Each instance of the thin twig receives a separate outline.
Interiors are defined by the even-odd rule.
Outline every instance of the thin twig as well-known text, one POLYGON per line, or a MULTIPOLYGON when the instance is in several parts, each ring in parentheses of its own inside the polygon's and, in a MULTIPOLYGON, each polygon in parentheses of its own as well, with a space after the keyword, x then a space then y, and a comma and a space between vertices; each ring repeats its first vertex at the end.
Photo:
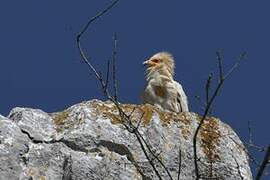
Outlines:
POLYGON ((138 141, 146 157, 148 161, 151 165, 155 173, 159 179, 160 180, 162 180, 162 178, 155 166, 155 165, 148 155, 148 154, 143 144, 142 139, 141 141, 139 134, 138 136, 138 131, 135 131, 135 134, 138 141))
POLYGON ((239 66, 242 60, 246 59, 247 54, 248 53, 245 52, 241 53, 239 59, 238 60, 228 72, 224 77, 225 79, 239 66))
POLYGON ((177 180, 180 180, 181 168, 182 163, 181 160, 182 162, 181 153, 181 148, 179 148, 179 160, 178 171, 178 175, 177 180))
POLYGON ((120 107, 118 102, 113 99, 110 100, 113 101, 117 108, 119 112, 121 118, 123 122, 123 124, 130 133, 134 133, 138 141, 143 152, 147 159, 154 171, 156 175, 159 179, 160 180, 162 180, 162 178, 160 174, 156 168, 154 163, 149 156, 145 147, 144 144, 144 142, 146 146, 148 145, 145 140, 140 133, 134 126, 129 118, 129 116, 124 112, 123 111, 120 107), (131 126, 126 125, 125 122, 129 122, 127 123, 131 126), (134 130, 135 128, 135 132, 134 130))
POLYGON ((108 7, 98 13, 88 21, 86 25, 82 28, 82 31, 77 34, 77 39, 80 39, 81 37, 86 31, 90 25, 92 23, 105 14, 116 5, 119 1, 120 0, 116 0, 114 1, 110 4, 109 5, 108 7))
POLYGON ((83 30, 79 32, 76 37, 76 43, 80 53, 80 55, 82 59, 89 67, 94 74, 97 79, 100 83, 103 90, 103 93, 107 95, 105 96, 110 96, 107 88, 103 88, 107 86, 106 85, 102 78, 95 68, 94 67, 89 61, 85 54, 81 45, 81 41, 80 41, 82 36, 86 31, 89 28, 90 24, 91 24, 103 15, 105 14, 116 5, 119 1, 120 0, 115 0, 106 8, 98 13, 88 21, 86 25, 81 29, 83 30))
POLYGON ((248 143, 244 142, 245 145, 249 148, 253 148, 260 152, 265 152, 267 149, 267 147, 260 146, 256 145, 253 143, 248 143))
POLYGON ((140 119, 139 120, 138 124, 137 122, 136 130, 138 130, 140 126, 142 120, 145 113, 146 112, 143 112, 140 119))
POLYGON ((211 83, 212 78, 213 74, 211 73, 210 73, 207 80, 205 88, 206 94, 206 104, 210 103, 209 102, 209 94, 211 83))
POLYGON ((114 0, 110 5, 88 21, 86 25, 83 28, 81 32, 77 34, 76 39, 77 46, 79 50, 82 59, 89 67, 91 71, 95 76, 98 81, 99 81, 103 91, 104 96, 109 100, 112 101, 117 108, 123 124, 129 132, 134 133, 141 147, 141 148, 152 167, 157 177, 161 180, 162 180, 162 178, 156 167, 154 163, 150 158, 147 151, 148 150, 153 156, 161 165, 164 168, 168 175, 171 180, 173 180, 173 179, 170 173, 166 167, 161 160, 157 157, 138 130, 138 125, 136 128, 132 123, 130 117, 122 110, 119 104, 117 97, 117 93, 116 70, 115 66, 116 58, 116 49, 117 41, 116 36, 114 36, 114 40, 113 59, 112 58, 113 64, 113 77, 114 91, 114 96, 112 97, 108 89, 107 85, 108 83, 106 79, 105 83, 101 75, 89 61, 85 54, 81 45, 81 41, 80 41, 82 36, 86 31, 90 25, 92 23, 103 15, 116 5, 119 0, 114 0))
POLYGON ((135 105, 130 113, 129 112, 128 118, 130 118, 132 116, 136 109, 136 107, 135 105))
POLYGON ((257 174, 255 179, 258 180, 260 180, 266 167, 267 167, 268 163, 270 163, 270 144, 267 149, 266 153, 262 162, 260 166, 257 174))
MULTIPOLYGON (((198 165, 197 160, 198 162, 197 151, 197 137, 200 130, 207 116, 208 115, 212 105, 219 92, 220 91, 223 84, 226 79, 238 66, 241 60, 243 60, 245 57, 245 53, 242 53, 239 60, 237 61, 225 76, 224 75, 222 61, 223 61, 222 56, 221 56, 219 51, 216 52, 217 55, 219 72, 219 79, 218 84, 211 98, 207 97, 208 101, 205 108, 203 116, 200 121, 198 127, 196 128, 195 133, 193 137, 193 146, 194 160, 195 172, 196 176, 196 180, 199 180, 200 176, 198 165)), ((209 77, 206 84, 210 84, 210 79, 209 77)), ((209 96, 209 92, 206 91, 206 96, 209 96)), ((209 88, 207 88, 205 89, 209 91, 209 88)))
POLYGON ((253 157, 246 148, 245 146, 241 145, 237 142, 236 143, 236 139, 235 141, 231 136, 228 136, 229 138, 230 139, 240 148, 244 151, 245 151, 245 152, 248 156, 250 161, 255 164, 255 165, 258 169, 259 165, 259 164, 255 159, 254 157, 253 159, 253 157))
MULTIPOLYGON (((136 136, 138 140, 140 139, 145 145, 148 150, 154 158, 155 159, 159 162, 159 164, 163 167, 167 174, 169 178, 169 179, 173 180, 172 176, 171 175, 171 174, 168 169, 165 165, 155 153, 150 146, 146 141, 140 132, 139 133, 138 126, 135 128, 134 128, 133 123, 132 125, 131 120, 129 124, 133 127, 129 129, 134 129, 129 132, 134 133, 135 133, 136 136), (135 129, 135 131, 133 130, 135 129)), ((118 109, 121 113, 122 114, 124 119, 126 119, 130 117, 122 111, 118 105, 118 109)), ((159 178, 158 171, 155 171, 155 167, 155 165, 151 163, 152 167, 153 167, 155 172, 156 172, 156 174, 159 178)), ((144 114, 143 112, 143 114, 141 117, 141 120, 144 114)), ((145 149, 144 146, 141 148, 145 149)), ((145 150, 144 153, 147 153, 145 150)), ((139 143, 142 145, 144 144, 139 143)), ((147 154, 144 155, 148 156, 147 154)))
MULTIPOLYGON (((139 135, 142 139, 146 146, 148 150, 153 156, 160 164, 164 169, 166 172, 169 178, 169 179, 173 180, 172 176, 171 175, 171 174, 168 169, 165 165, 152 150, 150 146, 142 136, 139 132, 138 135, 139 135)), ((136 131, 138 132, 140 131, 136 131)))
POLYGON ((231 154, 237 166, 238 167, 236 167, 239 175, 241 179, 241 180, 245 180, 244 179, 241 172, 239 163, 238 162, 234 155, 234 153, 231 149, 231 153, 233 154, 231 154))
POLYGON ((253 137, 252 132, 251 123, 252 122, 248 121, 248 128, 249 138, 248 143, 244 142, 245 145, 249 148, 253 148, 257 150, 258 151, 263 152, 267 150, 267 147, 264 147, 256 145, 253 143, 253 137))
POLYGON ((204 111, 205 108, 207 103, 204 102, 206 101, 202 101, 201 97, 197 95, 194 96, 195 99, 198 103, 196 108, 200 110, 198 111, 204 111))
POLYGON ((248 127, 249 139, 249 143, 252 144, 253 144, 252 138, 252 134, 251 123, 252 122, 248 121, 248 127))
POLYGON ((103 88, 107 89, 108 87, 109 80, 110 66, 110 62, 108 59, 107 66, 106 79, 105 83, 105 87, 103 88))
POLYGON ((224 75, 223 70, 223 61, 222 63, 223 59, 223 53, 220 51, 216 51, 216 53, 218 61, 219 75, 219 80, 223 80, 224 77, 222 76, 224 75))
POLYGON ((118 42, 117 38, 116 33, 114 33, 113 40, 114 44, 113 45, 112 60, 113 64, 113 77, 114 93, 114 98, 117 102, 118 98, 118 90, 117 86, 118 87, 116 75, 116 63, 117 47, 117 40, 118 42))

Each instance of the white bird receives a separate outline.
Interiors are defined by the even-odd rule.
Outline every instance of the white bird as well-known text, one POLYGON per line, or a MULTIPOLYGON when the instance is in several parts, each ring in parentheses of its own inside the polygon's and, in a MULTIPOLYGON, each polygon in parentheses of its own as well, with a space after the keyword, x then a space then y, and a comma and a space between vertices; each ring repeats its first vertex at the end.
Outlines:
POLYGON ((146 73, 146 78, 147 84, 142 96, 143 103, 151 104, 160 108, 178 113, 179 112, 189 112, 187 97, 181 85, 173 79, 175 65, 174 64, 174 60, 171 54, 166 52, 159 52, 151 57, 150 59, 143 62, 144 65, 147 66, 146 73))

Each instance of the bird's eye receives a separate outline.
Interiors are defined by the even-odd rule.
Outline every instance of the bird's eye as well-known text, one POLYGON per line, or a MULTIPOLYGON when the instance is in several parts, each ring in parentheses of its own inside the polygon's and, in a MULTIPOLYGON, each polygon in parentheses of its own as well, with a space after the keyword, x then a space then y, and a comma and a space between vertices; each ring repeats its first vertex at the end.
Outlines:
POLYGON ((158 59, 154 59, 152 60, 154 63, 158 63, 160 61, 158 59))

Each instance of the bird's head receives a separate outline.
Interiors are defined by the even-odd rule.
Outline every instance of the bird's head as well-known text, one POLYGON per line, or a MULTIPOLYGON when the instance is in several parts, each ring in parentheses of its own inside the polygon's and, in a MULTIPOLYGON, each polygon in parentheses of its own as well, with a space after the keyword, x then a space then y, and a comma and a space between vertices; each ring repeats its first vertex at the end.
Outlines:
POLYGON ((174 61, 173 57, 170 53, 164 52, 160 52, 154 55, 149 59, 143 62, 143 66, 144 65, 146 66, 148 71, 150 71, 164 69, 164 68, 169 71, 169 72, 173 77, 174 71, 174 61))

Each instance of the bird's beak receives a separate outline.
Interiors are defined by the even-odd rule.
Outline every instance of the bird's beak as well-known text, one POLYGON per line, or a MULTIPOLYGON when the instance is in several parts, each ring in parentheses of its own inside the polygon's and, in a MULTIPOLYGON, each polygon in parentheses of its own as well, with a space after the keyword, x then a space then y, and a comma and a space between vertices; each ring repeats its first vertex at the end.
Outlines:
POLYGON ((155 65, 151 60, 147 60, 143 62, 143 65, 149 67, 151 67, 155 65))

